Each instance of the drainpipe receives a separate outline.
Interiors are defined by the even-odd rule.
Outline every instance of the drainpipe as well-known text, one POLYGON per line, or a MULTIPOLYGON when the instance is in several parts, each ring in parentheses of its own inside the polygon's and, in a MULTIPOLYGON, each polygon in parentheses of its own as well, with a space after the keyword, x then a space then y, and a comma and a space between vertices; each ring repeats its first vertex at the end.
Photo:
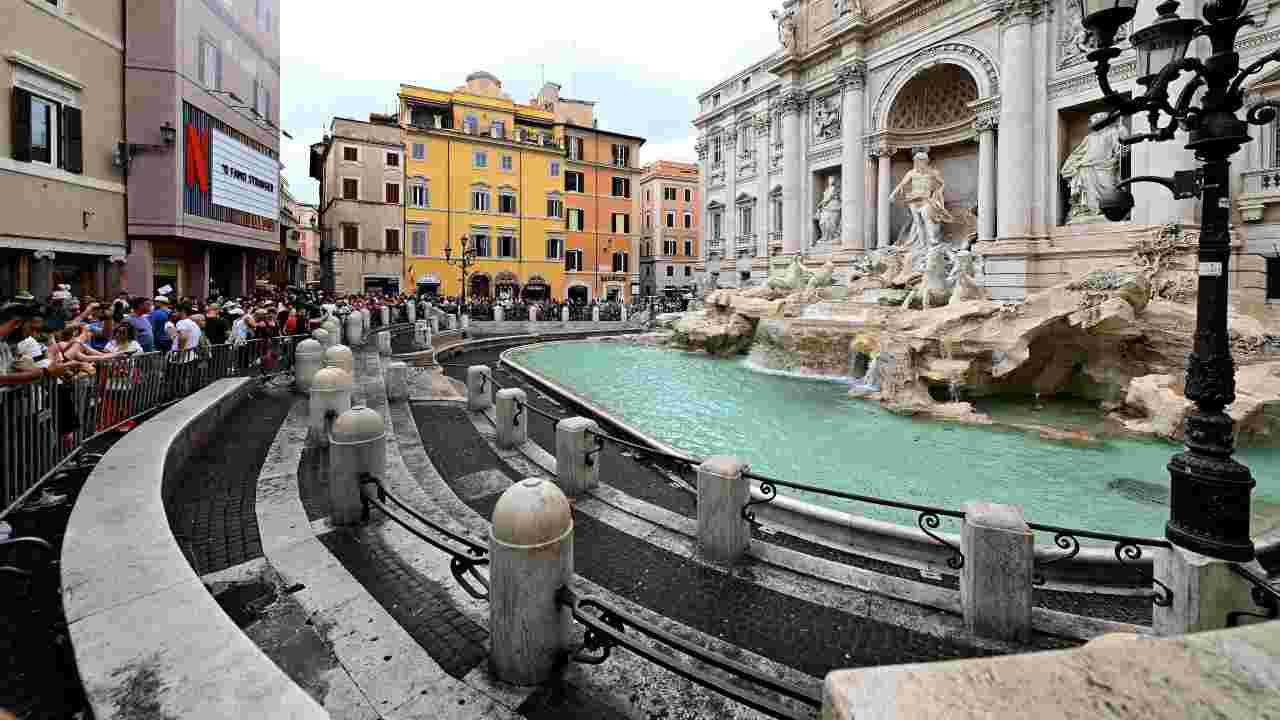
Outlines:
MULTIPOLYGON (((129 41, 128 32, 128 0, 120 0, 122 25, 123 47, 121 62, 122 83, 121 88, 122 101, 121 106, 121 124, 122 140, 128 143, 128 116, 127 71, 129 41)), ((125 244, 125 262, 121 268, 127 268, 132 249, 132 244, 129 229, 129 198, 127 154, 124 159, 126 163, 124 167, 125 188, 123 209, 125 222, 124 240, 125 244)), ((121 270, 122 289, 124 289, 124 281, 125 271, 121 270)))

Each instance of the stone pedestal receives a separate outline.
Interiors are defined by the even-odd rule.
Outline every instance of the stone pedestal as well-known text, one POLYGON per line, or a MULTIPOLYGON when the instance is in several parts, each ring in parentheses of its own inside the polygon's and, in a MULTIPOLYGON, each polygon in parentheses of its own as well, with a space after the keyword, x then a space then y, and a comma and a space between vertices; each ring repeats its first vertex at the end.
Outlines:
POLYGON ((593 433, 598 431, 598 425, 594 420, 579 417, 561 419, 556 426, 556 439, 557 483, 563 492, 570 497, 575 497, 598 485, 599 467, 599 452, 588 461, 587 452, 595 449, 595 437, 593 433))
POLYGON ((482 411, 492 406, 492 385, 491 370, 488 366, 476 365, 467 368, 467 393, 468 409, 472 411, 482 411))
POLYGON ((513 449, 525 443, 527 439, 527 431, 529 420, 529 412, 523 407, 527 400, 525 390, 514 388, 507 388, 497 391, 495 403, 497 422, 497 446, 503 449, 513 449))
POLYGON ((360 481, 365 474, 381 480, 385 477, 386 453, 385 422, 379 413, 367 407, 356 407, 345 412, 333 423, 330 456, 331 477, 329 484, 330 520, 334 525, 352 525, 360 522, 363 512, 360 481))
POLYGON ((714 562, 733 564, 740 561, 746 553, 750 539, 750 525, 742 516, 742 509, 750 499, 749 483, 742 476, 746 466, 737 458, 729 456, 715 456, 704 461, 697 469, 697 524, 699 553, 705 558, 714 562))
POLYGON ((401 361, 395 361, 388 364, 386 368, 386 393, 388 400, 395 401, 408 400, 408 365, 401 361))
POLYGON ((524 686, 539 684, 549 679, 557 666, 563 662, 570 641, 571 609, 557 601, 557 592, 573 582, 573 525, 572 511, 565 496, 555 485, 540 478, 528 478, 508 488, 497 502, 492 519, 490 542, 490 665, 495 675, 504 682, 524 686))
POLYGON ((960 583, 966 629, 976 636, 1026 643, 1031 638, 1032 578, 1034 559, 1034 536, 1024 521, 1020 507, 984 502, 969 502, 964 505, 965 518, 962 527, 961 551, 965 554, 960 583))
MULTIPOLYGON (((1154 606, 1153 611, 1153 629, 1157 635, 1170 636, 1226 628, 1229 613, 1236 612, 1264 613, 1263 609, 1255 605, 1251 596, 1252 585, 1245 579, 1234 573, 1230 567, 1235 563, 1214 559, 1176 546, 1168 551, 1157 550, 1154 565, 1154 577, 1167 586, 1172 594, 1172 603, 1169 607, 1154 606)), ((1257 577, 1266 577, 1266 572, 1256 560, 1243 566, 1257 577)), ((1154 587, 1157 594, 1163 591, 1158 587, 1154 587)), ((1250 622, 1252 618, 1244 618, 1244 622, 1250 622)))

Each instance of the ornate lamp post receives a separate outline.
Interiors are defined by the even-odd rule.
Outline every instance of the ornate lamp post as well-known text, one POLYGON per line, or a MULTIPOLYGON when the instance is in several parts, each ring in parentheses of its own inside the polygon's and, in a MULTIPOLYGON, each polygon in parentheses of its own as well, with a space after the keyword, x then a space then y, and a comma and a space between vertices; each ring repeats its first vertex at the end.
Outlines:
MULTIPOLYGON (((448 241, 445 248, 445 258, 448 265, 460 267, 462 284, 462 307, 467 306, 467 282, 468 270, 475 262, 477 250, 470 242, 470 238, 464 235, 460 238, 461 252, 458 258, 454 258, 453 253, 452 242, 448 241)), ((463 312, 461 307, 459 313, 463 312)))
POLYGON ((1150 26, 1134 32, 1130 38, 1137 52, 1138 83, 1146 92, 1131 99, 1114 93, 1108 78, 1109 63, 1121 54, 1113 42, 1120 27, 1134 17, 1137 0, 1077 0, 1096 47, 1088 56, 1112 112, 1093 129, 1104 127, 1125 116, 1146 112, 1152 131, 1121 140, 1125 143, 1171 140, 1179 126, 1190 135, 1186 147, 1194 151, 1201 167, 1176 173, 1172 178, 1141 176, 1124 181, 1102 201, 1104 213, 1112 220, 1122 219, 1135 204, 1127 185, 1136 182, 1155 182, 1171 190, 1177 198, 1201 197, 1202 230, 1199 242, 1197 329, 1186 375, 1186 396, 1198 406, 1185 422, 1186 451, 1173 457, 1168 466, 1171 477, 1171 508, 1166 530, 1167 539, 1184 548, 1223 560, 1245 562, 1255 558, 1249 531, 1251 491, 1255 484, 1248 469, 1234 460, 1233 420, 1223 410, 1235 400, 1234 366, 1227 333, 1230 197, 1230 156, 1249 140, 1246 123, 1263 125, 1275 119, 1280 103, 1264 100, 1246 109, 1244 122, 1236 116, 1244 108, 1243 82, 1271 62, 1280 60, 1279 50, 1242 69, 1234 45, 1237 33, 1252 22, 1242 0, 1208 0, 1203 6, 1204 21, 1178 17, 1178 1, 1167 0, 1158 6, 1159 18, 1150 26), (1185 57, 1192 39, 1203 36, 1210 39, 1212 53, 1204 59, 1185 57), (1169 85, 1185 73, 1192 76, 1173 102, 1169 96, 1169 85), (1169 117, 1166 125, 1159 124, 1162 115, 1169 117))

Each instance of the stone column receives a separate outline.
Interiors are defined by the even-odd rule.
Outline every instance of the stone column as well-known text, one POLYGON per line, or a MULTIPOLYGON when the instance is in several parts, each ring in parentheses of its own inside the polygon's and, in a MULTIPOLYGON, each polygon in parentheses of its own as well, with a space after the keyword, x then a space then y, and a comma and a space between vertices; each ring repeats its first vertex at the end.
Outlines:
POLYGON ((974 126, 978 133, 979 150, 978 175, 978 241, 989 241, 995 239, 997 178, 996 173, 996 146, 995 130, 997 123, 994 117, 981 117, 974 121, 974 126))
POLYGON ((757 117, 755 122, 756 136, 756 162, 758 183, 757 196, 757 225, 756 230, 757 240, 755 256, 761 258, 768 257, 769 234, 772 230, 774 220, 770 215, 772 202, 770 198, 769 171, 771 159, 770 138, 772 116, 766 108, 757 117))
POLYGON ((784 144, 783 201, 784 209, 783 232, 783 254, 796 255, 801 253, 804 241, 805 224, 803 199, 804 195, 803 123, 803 113, 808 100, 808 93, 797 87, 793 86, 783 91, 779 99, 782 111, 784 144))
POLYGON ((887 145, 880 145, 875 152, 878 159, 876 240, 874 248, 886 248, 891 244, 890 223, 892 202, 889 197, 892 190, 892 180, 891 165, 894 148, 887 145))
POLYGON ((841 246, 847 250, 861 251, 866 249, 866 239, 864 235, 863 202, 866 190, 866 164, 862 152, 863 145, 866 71, 865 63, 856 60, 841 67, 837 72, 837 79, 844 89, 842 111, 842 182, 841 195, 842 215, 841 246))
MULTIPOLYGON (((1251 596, 1253 585, 1231 570, 1234 563, 1207 557, 1175 546, 1167 550, 1155 550, 1153 577, 1168 587, 1167 591, 1157 586, 1153 588, 1157 593, 1172 595, 1172 602, 1166 606, 1156 605, 1153 609, 1153 629, 1158 636, 1172 636, 1226 628, 1229 613, 1236 612, 1265 613, 1263 609, 1255 605, 1251 596)), ((1266 572, 1256 560, 1241 566, 1256 576, 1266 578, 1266 572)), ((1244 622, 1252 622, 1253 618, 1245 618, 1244 622)))
POLYGON ((1026 643, 1031 638, 1032 578, 1034 563, 1034 539, 1019 507, 985 502, 969 502, 964 504, 961 549, 965 557, 960 580, 962 605, 967 631, 978 636, 1026 643))
POLYGON ((588 458, 587 453, 595 448, 595 438, 594 433, 598 431, 598 425, 594 420, 580 417, 571 417, 560 420, 556 426, 556 453, 557 483, 567 496, 575 497, 598 485, 599 465, 599 452, 588 458))
POLYGON ((1025 237, 1032 232, 1035 173, 1035 53, 1032 24, 1043 8, 1039 0, 1009 4, 1003 21, 1001 69, 1001 109, 999 121, 1001 136, 997 150, 1000 179, 997 203, 997 232, 1001 239, 1025 237))
POLYGON ((742 509, 750 499, 750 485, 742 476, 746 466, 736 457, 716 456, 706 459, 697 469, 698 496, 697 509, 698 548, 702 556, 712 561, 731 564, 739 561, 745 554, 750 541, 750 525, 742 515, 742 509))

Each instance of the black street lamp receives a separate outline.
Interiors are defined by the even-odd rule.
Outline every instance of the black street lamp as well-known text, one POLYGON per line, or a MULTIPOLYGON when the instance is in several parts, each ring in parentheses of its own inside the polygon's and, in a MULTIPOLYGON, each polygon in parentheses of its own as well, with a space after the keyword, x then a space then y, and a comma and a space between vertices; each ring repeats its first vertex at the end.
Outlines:
POLYGON ((469 237, 464 235, 460 238, 461 248, 461 254, 456 259, 453 255, 452 241, 447 241, 445 249, 445 258, 448 265, 460 267, 462 284, 462 305, 459 309, 460 316, 467 304, 467 283, 468 269, 474 264, 478 249, 472 245, 469 237))
POLYGON ((1202 229, 1199 241, 1197 328, 1186 375, 1185 394, 1197 404, 1185 423, 1186 451, 1174 456, 1167 466, 1171 476, 1171 508, 1165 536, 1176 545, 1209 556, 1240 563, 1254 559, 1255 552, 1249 533, 1251 492, 1255 484, 1248 468, 1233 459, 1233 421, 1223 410, 1235 400, 1235 371, 1227 334, 1230 198, 1230 157, 1249 139, 1246 123, 1262 125, 1275 119, 1280 103, 1270 100, 1257 102, 1246 109, 1244 122, 1236 116, 1244 107, 1243 82, 1271 62, 1280 60, 1280 51, 1274 51, 1242 70, 1234 44, 1239 30, 1252 23, 1243 0, 1207 0, 1202 8, 1205 21, 1178 17, 1176 0, 1167 0, 1158 6, 1159 18, 1150 26, 1134 32, 1130 38, 1137 52, 1137 84, 1146 88, 1142 96, 1130 99, 1113 92, 1108 77, 1110 62, 1121 54, 1113 42, 1120 27, 1135 15, 1137 0, 1077 0, 1096 47, 1089 55, 1111 112, 1094 130, 1112 124, 1121 117, 1146 112, 1152 131, 1121 140, 1125 143, 1172 140, 1179 126, 1190 135, 1186 148, 1195 152, 1200 168, 1175 173, 1173 178, 1138 176, 1120 183, 1101 203, 1110 220, 1121 220, 1135 204, 1127 185, 1136 182, 1156 182, 1171 190, 1177 198, 1201 197, 1202 229), (1210 39, 1212 53, 1205 59, 1185 57, 1190 41, 1202 36, 1210 39), (1186 72, 1192 76, 1171 104, 1168 86, 1186 72), (1170 119, 1164 126, 1159 123, 1162 114, 1170 119))

